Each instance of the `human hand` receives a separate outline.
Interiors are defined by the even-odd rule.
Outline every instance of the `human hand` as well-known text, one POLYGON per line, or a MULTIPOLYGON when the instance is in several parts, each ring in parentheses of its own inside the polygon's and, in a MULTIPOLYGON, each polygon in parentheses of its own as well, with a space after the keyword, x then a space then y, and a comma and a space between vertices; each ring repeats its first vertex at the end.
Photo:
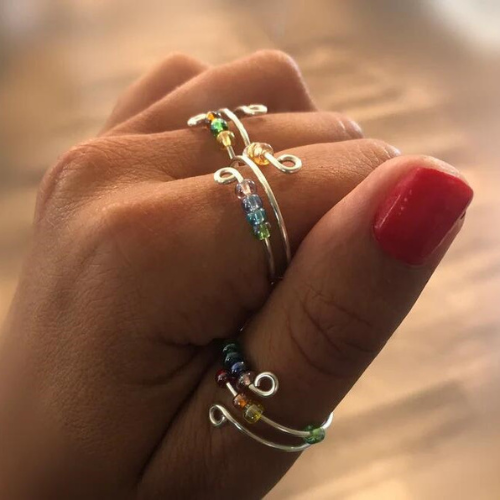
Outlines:
POLYGON ((271 489, 298 456, 266 448, 231 428, 213 428, 208 421, 208 407, 229 397, 213 381, 221 362, 216 340, 232 336, 251 318, 240 340, 255 371, 273 371, 281 382, 277 396, 264 403, 267 413, 279 422, 298 428, 322 420, 339 403, 405 317, 462 225, 462 217, 473 193, 454 168, 429 157, 401 156, 396 149, 378 140, 364 139, 357 124, 338 114, 317 111, 293 61, 281 53, 268 51, 213 69, 184 56, 173 56, 125 92, 100 136, 67 152, 44 178, 37 203, 33 240, 0 344, 0 491, 2 498, 259 498, 271 489), (252 138, 301 157, 305 167, 293 177, 268 169, 265 173, 280 203, 296 255, 283 280, 272 292, 266 278, 266 265, 261 246, 250 233, 231 188, 215 184, 212 174, 228 160, 206 131, 186 129, 186 119, 198 112, 256 102, 267 105, 271 114, 243 120, 252 138))

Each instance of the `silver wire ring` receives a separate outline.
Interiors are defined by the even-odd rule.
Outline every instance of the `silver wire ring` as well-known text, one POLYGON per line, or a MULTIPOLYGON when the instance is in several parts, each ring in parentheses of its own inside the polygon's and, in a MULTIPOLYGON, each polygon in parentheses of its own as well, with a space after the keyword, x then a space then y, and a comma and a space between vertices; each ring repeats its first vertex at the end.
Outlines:
MULTIPOLYGON (((220 427, 229 421, 238 430, 245 435, 266 446, 286 452, 302 452, 314 444, 305 442, 299 445, 288 445, 277 443, 261 437, 248 429, 239 422, 226 407, 221 404, 217 403, 211 406, 209 412, 209 420, 214 427, 220 427)), ((298 431, 279 424, 262 415, 259 419, 282 433, 303 439, 308 437, 312 434, 307 431, 298 431)), ((333 420, 333 411, 319 428, 325 431, 329 428, 333 420)))
MULTIPOLYGON (((322 440, 333 419, 333 411, 321 425, 310 430, 297 430, 281 424, 275 421, 263 414, 263 408, 260 409, 260 415, 259 420, 279 432, 297 438, 303 439, 305 442, 300 445, 286 445, 274 442, 263 438, 250 431, 231 414, 227 408, 220 404, 213 404, 209 411, 209 419, 213 426, 220 427, 228 421, 231 423, 241 432, 264 445, 284 451, 292 452, 303 451, 319 440, 315 441, 314 438, 320 431, 322 440), (306 440, 313 438, 312 442, 306 440)), ((265 397, 269 397, 273 395, 277 392, 279 385, 277 377, 271 372, 262 372, 256 376, 253 384, 246 387, 256 394, 265 397), (271 380, 271 389, 264 391, 255 388, 264 379, 271 380)), ((241 396, 229 380, 225 384, 232 397, 241 396)), ((248 406, 254 403, 247 402, 248 406)))
MULTIPOLYGON (((234 112, 225 107, 217 110, 236 126, 245 146, 242 156, 248 156, 247 152, 252 143, 248 134, 243 124, 236 114, 238 111, 247 116, 252 116, 261 115, 267 113, 267 107, 263 105, 255 104, 247 106, 239 106, 234 112)), ((264 186, 277 221, 281 237, 282 243, 284 247, 287 267, 291 261, 291 249, 288 234, 282 214, 274 194, 270 197, 268 191, 272 192, 269 183, 265 180, 268 189, 264 186)), ((283 173, 294 173, 302 168, 302 161, 294 155, 288 154, 284 154, 277 158, 269 152, 264 155, 268 162, 283 173), (284 163, 292 163, 291 167, 284 163)), ((252 160, 254 167, 252 169, 262 184, 262 178, 265 178, 260 169, 252 160), (261 174, 257 174, 257 169, 261 174)))
POLYGON ((254 382, 248 386, 248 389, 258 396, 266 398, 273 396, 278 391, 279 387, 279 382, 277 377, 271 372, 260 372, 255 378, 254 382), (270 385, 269 389, 260 389, 261 382, 266 380, 270 381, 270 385))
POLYGON ((209 418, 212 424, 216 427, 220 427, 229 421, 236 429, 245 435, 266 446, 286 452, 301 452, 313 445, 308 443, 304 443, 300 445, 285 445, 274 442, 261 437, 246 428, 231 414, 227 408, 220 404, 213 404, 209 411, 209 418), (215 412, 220 412, 220 416, 218 419, 215 412))
MULTIPOLYGON (((244 153, 237 158, 248 157, 247 152, 252 143, 246 130, 238 115, 247 116, 256 116, 266 114, 268 110, 266 106, 261 104, 252 104, 239 106, 232 111, 228 108, 220 108, 217 113, 233 123, 240 135, 245 147, 244 153)), ((284 219, 276 199, 269 184, 256 163, 252 160, 252 166, 244 160, 241 161, 251 168, 263 186, 276 218, 281 238, 285 253, 287 267, 291 261, 291 250, 289 238, 284 219)), ((287 174, 294 173, 302 168, 302 161, 294 155, 288 154, 281 155, 277 158, 271 153, 265 153, 265 158, 269 163, 280 171, 287 174)), ((188 126, 194 127, 206 122, 208 113, 202 113, 192 117, 188 121, 188 126)), ((226 148, 230 158, 234 161, 237 157, 232 146, 226 148)), ((217 171, 215 180, 220 183, 220 171, 217 171)), ((228 175, 226 184, 234 180, 228 175)), ((230 167, 234 167, 234 163, 231 163, 230 167)))

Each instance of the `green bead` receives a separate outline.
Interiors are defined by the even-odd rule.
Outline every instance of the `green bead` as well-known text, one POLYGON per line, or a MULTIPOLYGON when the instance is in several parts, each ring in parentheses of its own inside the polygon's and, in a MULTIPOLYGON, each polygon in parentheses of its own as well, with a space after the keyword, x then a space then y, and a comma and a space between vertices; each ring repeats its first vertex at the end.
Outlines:
POLYGON ((234 339, 230 339, 225 341, 224 342, 222 348, 222 354, 225 355, 229 353, 230 352, 241 352, 241 347, 238 341, 234 339))
POLYGON ((228 130, 228 123, 224 120, 221 118, 217 118, 213 120, 212 121, 210 125, 210 129, 212 133, 215 137, 217 137, 219 133, 223 131, 228 130))
POLYGON ((253 227, 254 234, 259 240, 263 240, 270 237, 270 223, 268 222, 264 222, 260 224, 253 227))
POLYGON ((308 432, 310 432, 310 436, 304 438, 304 441, 309 444, 315 444, 321 442, 325 437, 326 433, 324 429, 320 427, 316 427, 312 425, 307 425, 304 430, 308 432))

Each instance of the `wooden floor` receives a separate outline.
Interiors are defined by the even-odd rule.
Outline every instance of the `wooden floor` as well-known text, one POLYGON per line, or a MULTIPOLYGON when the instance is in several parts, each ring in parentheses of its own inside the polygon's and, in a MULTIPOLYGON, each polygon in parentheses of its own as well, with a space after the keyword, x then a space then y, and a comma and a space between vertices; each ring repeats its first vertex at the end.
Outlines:
POLYGON ((498 500, 500 496, 500 182, 498 133, 500 122, 500 5, 472 0, 367 1, 185 0, 180 2, 116 0, 3 0, 0 4, 0 316, 5 315, 29 236, 36 186, 48 165, 67 147, 96 133, 120 90, 152 64, 172 51, 185 51, 212 63, 220 63, 264 47, 280 47, 296 57, 320 107, 345 112, 360 122, 367 135, 379 137, 409 153, 425 153, 443 158, 463 169, 477 193, 467 217, 465 228, 409 318, 338 410, 336 423, 327 441, 309 452, 270 495, 269 499, 498 500))

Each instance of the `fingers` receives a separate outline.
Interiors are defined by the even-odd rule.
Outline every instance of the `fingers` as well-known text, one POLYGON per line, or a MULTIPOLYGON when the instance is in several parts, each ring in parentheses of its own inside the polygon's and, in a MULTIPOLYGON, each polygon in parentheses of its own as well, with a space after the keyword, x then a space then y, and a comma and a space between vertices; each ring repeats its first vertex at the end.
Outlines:
MULTIPOLYGON (((133 271, 137 281, 134 286, 155 291, 140 293, 148 298, 148 304, 137 303, 137 313, 143 315, 146 307, 150 314, 149 321, 162 332, 166 327, 179 335, 174 341, 181 343, 203 344, 213 337, 227 335, 265 301, 269 290, 263 244, 255 238, 234 192, 234 186, 217 185, 210 174, 166 183, 144 182, 106 194, 105 201, 97 200, 82 213, 82 219, 95 219, 95 214, 99 214, 101 239, 109 240, 122 252, 126 249, 125 262, 133 262, 133 271), (164 301, 184 313, 172 318, 164 318, 164 301)), ((370 140, 358 140, 338 143, 313 145, 289 150, 302 158, 306 166, 298 174, 290 175, 269 171, 268 176, 283 213, 294 250, 317 220, 381 163, 398 153, 382 142, 370 140)), ((273 243, 278 266, 283 263, 284 253, 274 224, 273 243)), ((77 197, 66 191, 64 199, 77 197)), ((271 212, 264 195, 264 206, 271 212)))
MULTIPOLYGON (((362 138, 361 128, 353 121, 339 113, 328 112, 282 113, 250 118, 243 120, 246 128, 252 141, 270 143, 276 151, 313 144, 343 141, 362 138)), ((181 143, 185 145, 182 152, 176 156, 176 161, 165 162, 165 171, 174 178, 180 178, 206 174, 217 170, 228 163, 227 153, 219 148, 211 135, 205 130, 180 130, 170 132, 169 144, 176 143, 181 143)), ((244 150, 241 138, 237 137, 237 150, 244 150)), ((172 157, 165 151, 165 158, 172 157)))
POLYGON ((178 87, 204 71, 209 67, 207 65, 189 56, 181 54, 173 54, 167 58, 145 75, 131 85, 119 99, 115 107, 102 130, 100 134, 106 133, 107 131, 142 111, 155 102, 168 94, 178 87))
MULTIPOLYGON (((41 187, 39 198, 47 198, 56 185, 67 184, 70 198, 77 202, 81 195, 88 196, 89 191, 109 190, 109 186, 128 185, 146 181, 165 181, 211 174, 209 184, 213 190, 213 173, 228 163, 227 154, 219 149, 217 144, 206 130, 193 130, 183 129, 164 133, 128 136, 100 137, 69 151, 51 171, 47 172, 41 187)), ((356 123, 339 113, 327 112, 309 113, 285 113, 245 119, 247 129, 252 138, 272 143, 276 151, 307 145, 356 139, 363 135, 356 123)), ((302 171, 309 170, 314 165, 303 160, 305 165, 302 171)), ((354 155, 357 147, 355 143, 347 147, 354 155)), ((268 173, 272 176, 277 174, 271 169, 268 173)), ((332 172, 340 172, 336 167, 332 172)), ((318 158, 312 158, 316 163, 318 158)))
POLYGON ((267 105, 270 111, 274 113, 290 111, 310 111, 315 109, 296 63, 287 55, 278 51, 261 51, 243 59, 207 70, 180 87, 136 116, 110 131, 109 134, 154 133, 185 128, 187 120, 193 115, 213 109, 224 107, 232 108, 242 104, 261 103, 267 105))
MULTIPOLYGON (((108 174, 117 180, 121 177, 127 181, 148 179, 180 179, 213 173, 220 168, 228 164, 227 152, 221 150, 208 131, 182 129, 159 134, 127 136, 125 140, 120 137, 103 137, 94 142, 95 148, 105 152, 106 163, 121 164, 109 169, 104 169, 101 161, 96 164, 95 180, 99 183, 105 183, 110 181, 108 174)), ((245 119, 245 125, 251 138, 257 141, 270 142, 277 151, 313 144, 343 141, 362 137, 361 131, 355 122, 338 113, 327 112, 314 113, 283 113, 245 119)), ((243 144, 237 144, 243 149, 243 144)))
MULTIPOLYGON (((391 160, 380 167, 322 218, 305 239, 285 278, 262 310, 246 329, 243 338, 246 359, 257 372, 269 370, 279 376, 280 388, 276 395, 263 402, 267 415, 281 424, 300 429, 311 423, 319 425, 350 389, 408 312, 460 228, 462 216, 472 197, 472 190, 450 167, 434 160, 420 157, 404 157, 391 160)), ((262 484, 264 488, 271 486, 292 462, 295 457, 266 448, 243 436, 228 424, 209 433, 206 458, 221 463, 220 476, 224 477, 224 495, 232 496, 243 481, 262 484)), ((184 423, 203 422, 206 409, 211 403, 225 401, 225 405, 235 414, 228 391, 214 388, 213 368, 195 395, 192 408, 185 410, 177 432, 184 423)), ((146 478, 146 484, 162 482, 158 472, 166 465, 160 452, 146 478)), ((263 424, 251 427, 256 433, 267 432, 263 424)), ((207 487, 219 488, 216 477, 207 487)), ((273 433, 274 440, 284 439, 282 435, 273 433)))

